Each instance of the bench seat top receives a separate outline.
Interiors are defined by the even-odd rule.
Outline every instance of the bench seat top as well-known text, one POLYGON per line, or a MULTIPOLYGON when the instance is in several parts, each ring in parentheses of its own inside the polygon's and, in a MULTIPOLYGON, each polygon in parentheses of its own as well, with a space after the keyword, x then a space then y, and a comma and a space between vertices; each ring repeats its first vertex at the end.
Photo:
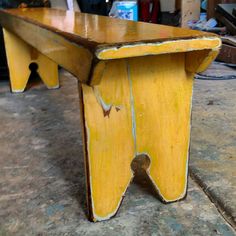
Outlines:
POLYGON ((186 53, 192 60, 186 59, 186 67, 191 68, 190 71, 194 72, 205 69, 217 54, 221 45, 221 41, 219 37, 214 34, 168 26, 123 20, 101 16, 48 8, 28 8, 24 9, 10 9, 0 10, 0 23, 5 31, 16 36, 29 46, 36 50, 67 70, 77 77, 80 82, 92 85, 99 84, 106 66, 108 60, 154 55, 177 53, 186 53), (197 61, 192 64, 193 59, 197 61))
POLYGON ((220 39, 215 34, 192 30, 168 26, 116 19, 108 17, 56 9, 44 8, 34 8, 30 9, 6 9, 0 11, 0 23, 4 24, 2 17, 12 16, 27 22, 38 26, 62 36, 69 41, 80 45, 88 49, 99 59, 110 59, 136 56, 188 51, 206 49, 218 49, 221 43, 220 39))

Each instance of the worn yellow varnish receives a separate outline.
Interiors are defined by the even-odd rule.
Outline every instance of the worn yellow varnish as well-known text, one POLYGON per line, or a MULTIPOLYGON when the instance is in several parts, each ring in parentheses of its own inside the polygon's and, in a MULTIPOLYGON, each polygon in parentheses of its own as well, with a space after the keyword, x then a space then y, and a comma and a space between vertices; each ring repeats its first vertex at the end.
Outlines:
POLYGON ((185 196, 187 177, 187 166, 190 131, 191 99, 192 95, 193 77, 188 75, 185 70, 185 54, 182 53, 157 56, 149 56, 145 58, 140 58, 130 59, 130 75, 132 82, 136 129, 136 139, 137 153, 142 153, 148 155, 151 162, 148 173, 163 200, 167 202, 180 199, 185 196))
POLYGON ((106 17, 56 9, 36 8, 31 9, 10 9, 0 10, 0 23, 4 28, 13 33, 42 54, 46 56, 76 76, 79 81, 91 85, 99 84, 105 60, 116 59, 149 55, 154 55, 203 50, 212 50, 217 51, 221 44, 219 37, 210 33, 168 26, 128 21, 106 17))
POLYGON ((106 67, 106 61, 98 61, 100 62, 93 67, 91 78, 90 76, 91 81, 88 81, 89 85, 96 85, 100 84, 104 72, 106 67))
POLYGON ((217 49, 209 50, 202 50, 187 52, 186 55, 186 69, 188 72, 197 73, 202 72, 207 69, 210 64, 214 61, 217 56, 219 52, 219 48, 215 48, 217 49))
POLYGON ((33 48, 27 44, 19 38, 12 33, 4 29, 4 36, 6 51, 9 70, 11 87, 12 92, 23 92, 25 89, 31 72, 28 66, 33 62, 38 63, 38 72, 41 78, 45 84, 49 89, 57 88, 59 87, 58 72, 58 68, 57 64, 42 54, 37 52, 35 53, 33 48))
POLYGON ((97 48, 112 47, 116 44, 122 45, 135 44, 141 42, 145 43, 148 42, 163 42, 184 39, 190 39, 206 37, 207 38, 217 38, 215 34, 193 30, 185 29, 163 25, 152 24, 141 22, 137 22, 101 16, 70 11, 66 11, 57 9, 39 8, 33 8, 31 9, 12 9, 0 10, 0 22, 5 22, 4 18, 7 16, 12 16, 30 23, 41 26, 41 28, 46 28, 54 32, 56 31, 58 35, 62 35, 66 38, 70 38, 74 42, 78 42, 82 45, 87 45, 92 42, 95 43, 92 47, 97 48))
POLYGON ((148 155, 151 162, 148 174, 162 197, 167 202, 183 198, 186 191, 188 153, 190 129, 191 102, 193 79, 185 70, 185 53, 143 57, 128 59, 116 60, 108 62, 99 86, 89 87, 83 84, 82 89, 84 110, 87 152, 87 158, 92 200, 92 219, 97 220, 107 219, 115 214, 128 185, 132 178, 131 165, 133 158, 140 154, 148 155))
POLYGON ((197 39, 179 40, 173 41, 169 41, 157 43, 144 43, 133 45, 125 45, 121 47, 105 48, 100 50, 96 53, 98 58, 102 60, 115 59, 127 57, 134 57, 146 55, 155 55, 171 53, 175 53, 182 52, 199 50, 199 47, 201 50, 208 49, 214 49, 212 48, 218 49, 221 45, 220 39, 216 38, 201 38, 197 39))
POLYGON ((87 49, 68 40, 54 32, 51 32, 35 24, 31 24, 27 22, 17 18, 7 15, 1 18, 0 14, 0 23, 9 31, 29 45, 38 50, 39 52, 69 71, 78 78, 79 81, 84 82, 88 79, 90 72, 92 61, 92 54, 87 49), (16 25, 19 27, 12 27, 16 25))
POLYGON ((131 179, 132 175, 130 164, 135 155, 134 148, 134 140, 132 132, 132 126, 129 82, 127 78, 127 69, 125 60, 111 61, 107 63, 102 79, 101 84, 92 88, 86 85, 82 85, 86 138, 87 158, 88 164, 87 168, 91 191, 91 198, 92 216, 93 220, 98 220, 107 219, 116 213, 118 207, 131 179))
POLYGON ((35 60, 39 65, 39 73, 48 87, 58 87, 57 68, 57 63, 77 77, 80 84, 81 106, 81 112, 83 120, 84 145, 87 180, 87 193, 90 217, 94 221, 105 220, 115 215, 133 175, 131 168, 131 162, 136 156, 143 154, 149 157, 150 164, 146 171, 158 193, 165 202, 177 201, 185 196, 187 183, 188 159, 188 153, 190 134, 191 100, 194 73, 204 71, 216 56, 221 45, 221 41, 216 35, 204 32, 182 29, 166 26, 121 20, 99 16, 52 9, 15 9, 11 10, 0 10, 0 22, 3 27, 6 46, 12 86, 13 91, 24 91, 29 75, 28 65, 35 60))

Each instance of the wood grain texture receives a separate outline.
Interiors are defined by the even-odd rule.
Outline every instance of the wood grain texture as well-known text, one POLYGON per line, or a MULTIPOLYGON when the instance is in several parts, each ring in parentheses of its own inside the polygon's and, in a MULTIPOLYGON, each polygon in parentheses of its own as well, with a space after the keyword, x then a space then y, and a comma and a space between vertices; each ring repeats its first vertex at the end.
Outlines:
POLYGON ((130 59, 114 60, 107 63, 100 85, 91 87, 82 84, 82 97, 84 109, 86 157, 90 197, 89 195, 90 215, 92 220, 97 221, 108 219, 116 213, 129 183, 132 179, 131 162, 138 154, 146 154, 150 159, 151 163, 147 173, 164 201, 168 202, 175 201, 184 197, 186 192, 187 170, 190 127, 191 103, 193 77, 185 72, 185 53, 167 55, 143 57, 130 59))
POLYGON ((102 16, 66 11, 55 9, 37 8, 39 9, 22 9, 0 10, 0 22, 2 23, 7 15, 35 25, 37 25, 43 28, 56 33, 72 42, 88 48, 93 52, 97 51, 100 48, 106 48, 124 45, 134 45, 138 43, 152 43, 178 40, 181 39, 206 38, 207 37, 217 37, 215 34, 192 30, 182 29, 175 27, 138 22, 116 19, 102 16))
POLYGON ((127 79, 127 69, 125 60, 111 61, 107 63, 100 86, 90 87, 82 84, 82 95, 84 110, 84 118, 85 122, 84 126, 85 134, 86 157, 87 169, 87 181, 90 186, 88 191, 92 196, 88 196, 90 208, 90 217, 93 221, 108 219, 116 213, 120 204, 124 193, 130 182, 132 175, 130 164, 134 156, 134 140, 132 132, 132 126, 129 82, 127 79))
POLYGON ((86 49, 78 45, 72 43, 64 38, 60 36, 55 32, 51 32, 37 25, 29 23, 20 19, 6 15, 0 20, 2 25, 9 31, 13 33, 17 36, 23 40, 29 45, 36 49, 41 53, 49 58, 61 66, 69 71, 78 78, 79 81, 84 82, 88 79, 90 72, 93 57, 91 53, 86 49))
POLYGON ((77 77, 80 82, 92 85, 98 84, 105 65, 107 60, 133 57, 151 55, 155 55, 182 52, 211 49, 218 50, 221 44, 219 37, 210 33, 205 33, 198 31, 182 29, 174 27, 121 20, 100 16, 80 13, 55 9, 37 8, 39 9, 22 9, 0 10, 0 22, 2 26, 22 39, 30 45, 70 72, 77 77))
POLYGON ((122 58, 135 57, 147 55, 156 55, 172 53, 176 53, 194 51, 204 50, 211 49, 218 50, 221 45, 221 40, 218 38, 201 38, 199 39, 198 38, 194 39, 169 41, 158 43, 144 43, 128 46, 127 45, 116 47, 99 49, 96 53, 97 58, 102 60, 117 59, 122 58))
POLYGON ((185 72, 185 53, 162 55, 158 57, 151 56, 146 58, 136 58, 130 60, 130 75, 132 82, 136 127, 136 154, 145 154, 149 156, 151 163, 147 174, 149 175, 154 185, 158 191, 162 199, 166 202, 175 201, 184 197, 186 192, 187 172, 188 155, 190 132, 191 102, 192 95, 193 77, 185 72))
POLYGON ((92 80, 88 81, 88 84, 92 86, 92 85, 96 85, 100 84, 103 74, 105 70, 107 61, 99 61, 99 62, 94 64, 92 68, 90 78, 92 80))
POLYGON ((4 36, 6 51, 10 77, 11 88, 12 92, 23 92, 25 89, 31 72, 29 68, 29 65, 34 62, 38 64, 38 72, 45 85, 50 89, 58 88, 59 86, 58 72, 58 68, 57 64, 42 54, 36 51, 30 46, 22 40, 10 32, 4 29, 4 36))
MULTIPOLYGON (((150 158, 150 165, 146 172, 164 202, 172 202, 182 198, 186 195, 188 154, 190 131, 191 103, 193 76, 195 72, 204 69, 213 59, 221 44, 220 39, 213 34, 158 25, 114 19, 92 15, 49 9, 0 10, 0 23, 8 30, 35 48, 30 54, 27 50, 27 55, 36 56, 35 49, 62 66, 75 75, 80 82, 81 109, 83 119, 84 143, 87 177, 89 211, 91 220, 96 221, 108 219, 116 213, 128 186, 133 176, 131 169, 131 162, 138 154, 144 154, 150 158)), ((20 51, 19 55, 26 55, 20 51)), ((28 60, 22 63, 27 64, 28 60)))
POLYGON ((186 71, 193 73, 197 73, 202 72, 207 69, 210 64, 214 61, 217 56, 219 52, 219 49, 216 49, 212 50, 203 50, 187 52, 186 55, 186 71))

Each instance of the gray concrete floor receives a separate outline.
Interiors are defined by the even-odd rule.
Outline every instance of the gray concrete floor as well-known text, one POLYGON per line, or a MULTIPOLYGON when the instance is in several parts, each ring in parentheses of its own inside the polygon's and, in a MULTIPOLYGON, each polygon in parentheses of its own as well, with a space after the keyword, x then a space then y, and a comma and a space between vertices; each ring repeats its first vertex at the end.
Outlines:
POLYGON ((234 229, 226 222, 235 223, 236 184, 235 180, 236 128, 236 80, 226 81, 196 81, 194 91, 190 170, 192 178, 189 178, 189 185, 187 198, 182 201, 166 205, 158 201, 157 197, 142 172, 137 175, 127 192, 122 205, 116 217, 106 222, 94 223, 89 222, 86 217, 85 180, 83 165, 82 141, 80 125, 79 102, 76 79, 66 72, 61 71, 61 89, 48 91, 42 84, 35 85, 23 94, 10 94, 7 81, 0 81, 0 235, 115 235, 119 236, 124 235, 220 235, 236 235, 234 229))
MULTIPOLYGON (((196 81, 193 100, 193 122, 192 133, 190 169, 191 175, 216 205, 227 220, 236 228, 236 80, 228 80, 226 81, 196 81)), ((219 65, 213 65, 206 74, 218 75, 221 74, 234 74, 236 78, 236 70, 231 70, 219 65)))

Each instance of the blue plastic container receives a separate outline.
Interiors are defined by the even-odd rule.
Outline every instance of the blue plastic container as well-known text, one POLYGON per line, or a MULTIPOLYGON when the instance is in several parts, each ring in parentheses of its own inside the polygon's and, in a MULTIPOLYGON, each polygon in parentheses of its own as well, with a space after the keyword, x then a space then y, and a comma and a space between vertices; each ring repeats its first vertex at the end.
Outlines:
POLYGON ((109 15, 116 18, 129 20, 138 21, 138 5, 136 0, 131 0, 133 1, 116 1, 114 2, 111 10, 109 15))

